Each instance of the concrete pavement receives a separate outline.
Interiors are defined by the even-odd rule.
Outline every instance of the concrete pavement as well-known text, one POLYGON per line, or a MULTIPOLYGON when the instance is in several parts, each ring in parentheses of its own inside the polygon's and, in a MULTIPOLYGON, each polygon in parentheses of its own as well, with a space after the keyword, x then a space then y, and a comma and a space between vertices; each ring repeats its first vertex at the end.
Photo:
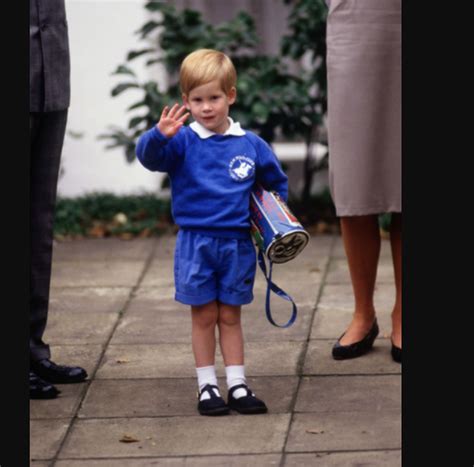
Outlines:
MULTIPOLYGON (((30 458, 33 467, 259 466, 401 466, 401 366, 393 362, 390 355, 390 314, 395 295, 389 243, 384 239, 377 278, 376 301, 380 331, 372 352, 361 358, 349 361, 336 361, 331 358, 331 347, 349 322, 353 309, 352 289, 340 236, 314 235, 304 252, 291 263, 274 266, 274 281, 296 300, 299 311, 296 323, 288 329, 276 329, 266 319, 264 310, 265 282, 258 268, 254 302, 243 309, 246 371, 250 385, 269 407, 269 414, 254 416, 233 415, 217 418, 201 417, 196 410, 196 384, 190 333, 191 326, 188 308, 174 301, 173 256, 175 236, 169 235, 157 238, 126 241, 116 239, 80 240, 55 244, 54 250, 50 313, 45 339, 51 346, 53 360, 58 363, 82 365, 91 376, 86 382, 74 385, 58 385, 62 392, 58 399, 47 401, 30 401, 30 458), (122 442, 127 437, 134 438, 135 442, 122 442)), ((276 320, 285 321, 290 314, 289 303, 272 294, 272 310, 276 320)), ((222 394, 227 394, 221 355, 218 351, 216 362, 222 394)))

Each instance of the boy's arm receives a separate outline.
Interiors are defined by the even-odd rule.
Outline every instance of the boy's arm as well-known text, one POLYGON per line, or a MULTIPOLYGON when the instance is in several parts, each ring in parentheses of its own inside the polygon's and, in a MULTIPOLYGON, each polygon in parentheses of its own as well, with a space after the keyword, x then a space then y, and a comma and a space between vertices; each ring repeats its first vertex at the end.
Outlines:
POLYGON ((154 171, 170 172, 177 157, 183 154, 183 137, 178 133, 189 114, 182 115, 186 107, 179 108, 177 103, 170 109, 166 106, 163 111, 160 120, 157 125, 146 132, 139 138, 136 149, 136 154, 139 161, 149 170, 154 171))
POLYGON ((276 191, 287 203, 288 197, 288 178, 282 169, 279 161, 270 147, 265 141, 258 137, 258 161, 256 177, 257 177, 257 182, 260 182, 265 189, 269 191, 276 191))
POLYGON ((182 153, 183 142, 180 133, 172 138, 166 138, 155 126, 143 134, 139 138, 136 148, 136 154, 138 159, 144 167, 151 171, 170 172, 172 169, 176 160, 182 153))

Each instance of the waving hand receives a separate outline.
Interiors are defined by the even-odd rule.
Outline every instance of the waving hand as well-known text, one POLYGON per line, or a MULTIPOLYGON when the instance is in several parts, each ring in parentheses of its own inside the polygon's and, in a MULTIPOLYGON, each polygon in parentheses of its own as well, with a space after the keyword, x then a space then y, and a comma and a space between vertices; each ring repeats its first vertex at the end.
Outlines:
POLYGON ((159 121, 157 126, 161 133, 168 138, 174 136, 179 130, 191 113, 182 114, 186 111, 186 107, 182 104, 181 108, 177 102, 170 110, 168 106, 165 106, 163 110, 159 121))

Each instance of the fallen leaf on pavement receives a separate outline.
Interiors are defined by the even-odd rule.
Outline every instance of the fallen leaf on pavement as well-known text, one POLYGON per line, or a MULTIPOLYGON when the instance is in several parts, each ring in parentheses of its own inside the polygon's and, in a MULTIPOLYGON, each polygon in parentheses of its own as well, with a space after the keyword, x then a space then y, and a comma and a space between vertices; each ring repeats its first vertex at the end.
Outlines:
POLYGON ((320 434, 324 433, 324 430, 316 429, 310 429, 306 430, 307 433, 314 434, 320 434))
POLYGON ((124 443, 128 443, 139 442, 139 440, 130 435, 126 434, 125 433, 119 441, 124 443))

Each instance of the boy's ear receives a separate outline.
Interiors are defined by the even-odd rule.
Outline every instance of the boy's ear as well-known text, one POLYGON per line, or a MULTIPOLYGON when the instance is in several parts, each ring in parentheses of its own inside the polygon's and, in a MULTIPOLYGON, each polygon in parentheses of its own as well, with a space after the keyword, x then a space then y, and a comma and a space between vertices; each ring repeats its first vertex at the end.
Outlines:
POLYGON ((237 96, 237 92, 235 87, 232 87, 227 95, 229 103, 229 105, 232 105, 235 101, 237 96))
POLYGON ((188 111, 189 109, 190 111, 189 102, 187 98, 186 94, 183 93, 182 96, 182 100, 188 111))

